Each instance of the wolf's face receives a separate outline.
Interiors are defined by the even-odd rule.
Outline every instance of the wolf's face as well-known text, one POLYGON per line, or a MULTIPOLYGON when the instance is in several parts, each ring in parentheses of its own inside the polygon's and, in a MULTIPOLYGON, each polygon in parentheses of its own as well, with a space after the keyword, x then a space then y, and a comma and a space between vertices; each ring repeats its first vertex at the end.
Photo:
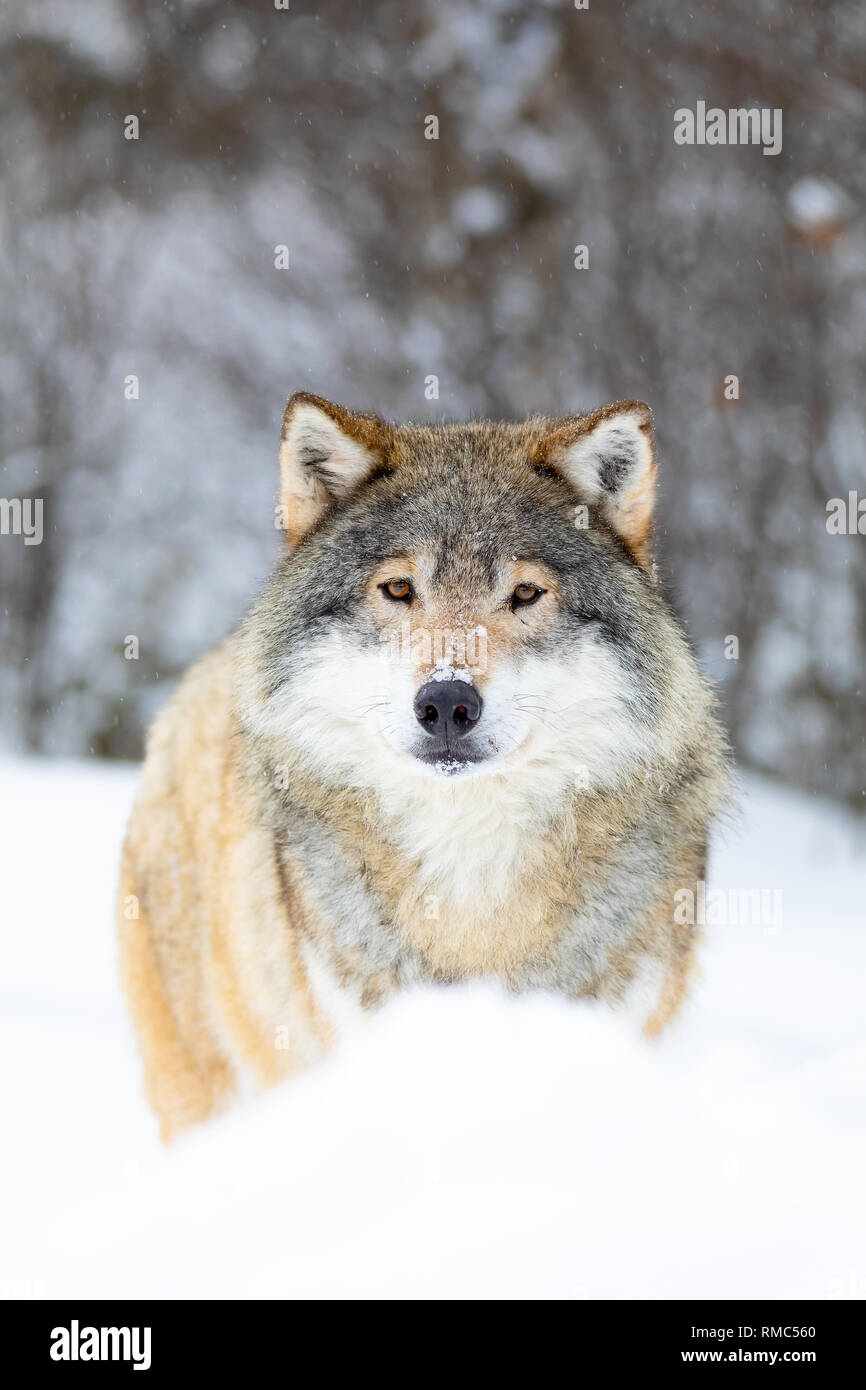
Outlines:
POLYGON ((633 401, 565 421, 394 427, 302 394, 287 406, 281 451, 283 516, 291 546, 256 614, 261 683, 256 725, 290 743, 322 778, 370 789, 408 778, 456 781, 484 776, 552 776, 588 787, 611 782, 650 746, 655 716, 669 681, 657 631, 671 622, 648 568, 655 463, 648 407, 633 401))

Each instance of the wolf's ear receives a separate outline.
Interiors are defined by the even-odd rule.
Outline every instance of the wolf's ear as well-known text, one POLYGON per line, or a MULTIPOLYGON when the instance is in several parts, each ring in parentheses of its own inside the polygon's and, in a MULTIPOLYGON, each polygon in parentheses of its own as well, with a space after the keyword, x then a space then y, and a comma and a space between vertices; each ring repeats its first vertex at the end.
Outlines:
POLYGON ((301 392, 291 396, 284 412, 280 453, 282 519, 291 545, 296 545, 312 528, 329 507, 349 496, 383 465, 391 439, 390 427, 376 417, 347 410, 309 393, 301 392))
POLYGON ((588 503, 595 506, 641 564, 649 565, 657 467, 650 409, 643 401, 614 402, 586 416, 563 421, 554 428, 543 443, 544 460, 567 478, 577 492, 588 503))

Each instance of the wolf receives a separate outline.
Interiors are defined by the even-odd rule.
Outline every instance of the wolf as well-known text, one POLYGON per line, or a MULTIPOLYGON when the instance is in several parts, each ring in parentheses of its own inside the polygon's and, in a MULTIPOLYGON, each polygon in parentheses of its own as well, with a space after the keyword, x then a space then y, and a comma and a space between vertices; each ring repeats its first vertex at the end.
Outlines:
POLYGON ((398 425, 302 391, 289 399, 281 426, 279 518, 287 544, 266 589, 234 633, 191 668, 153 728, 123 850, 118 912, 122 976, 144 1064, 145 1089, 164 1138, 225 1109, 240 1093, 271 1085, 325 1053, 368 1012, 406 985, 492 977, 513 991, 544 990, 619 1004, 637 1001, 650 1037, 673 1017, 688 990, 695 950, 695 926, 675 921, 676 894, 705 880, 708 838, 728 799, 730 759, 713 698, 663 591, 652 553, 657 463, 650 408, 628 400, 564 418, 398 425))

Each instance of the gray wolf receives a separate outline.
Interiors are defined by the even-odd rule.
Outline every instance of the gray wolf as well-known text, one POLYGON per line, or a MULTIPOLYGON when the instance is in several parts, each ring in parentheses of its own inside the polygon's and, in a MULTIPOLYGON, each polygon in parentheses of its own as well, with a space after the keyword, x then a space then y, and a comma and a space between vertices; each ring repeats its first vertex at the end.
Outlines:
POLYGON ((146 1090, 165 1137, 223 1109, 246 1088, 270 1085, 329 1049, 353 1022, 407 983, 494 977, 513 990, 543 989, 616 1003, 644 997, 646 1031, 653 1036, 673 1017, 687 991, 694 957, 695 928, 674 921, 675 894, 705 879, 708 837, 728 793, 728 756, 711 695, 662 590, 651 547, 657 462, 649 407, 620 401, 589 413, 511 423, 393 424, 300 392, 286 406, 281 439, 279 513, 288 544, 264 592, 234 634, 192 668, 154 726, 124 848, 118 913, 123 978, 144 1063, 146 1090))

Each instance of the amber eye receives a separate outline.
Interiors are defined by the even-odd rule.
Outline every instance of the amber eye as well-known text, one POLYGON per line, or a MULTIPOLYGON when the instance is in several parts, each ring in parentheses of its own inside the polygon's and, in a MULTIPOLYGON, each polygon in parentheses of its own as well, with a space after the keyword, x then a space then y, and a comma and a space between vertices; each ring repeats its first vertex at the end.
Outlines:
POLYGON ((535 584, 529 583, 521 583, 516 586, 513 592, 511 602, 512 609, 521 606, 527 606, 537 601, 545 591, 535 584))
POLYGON ((410 602, 414 595, 412 584, 406 579, 395 579, 385 582, 379 586, 384 595, 391 600, 397 601, 410 602))

